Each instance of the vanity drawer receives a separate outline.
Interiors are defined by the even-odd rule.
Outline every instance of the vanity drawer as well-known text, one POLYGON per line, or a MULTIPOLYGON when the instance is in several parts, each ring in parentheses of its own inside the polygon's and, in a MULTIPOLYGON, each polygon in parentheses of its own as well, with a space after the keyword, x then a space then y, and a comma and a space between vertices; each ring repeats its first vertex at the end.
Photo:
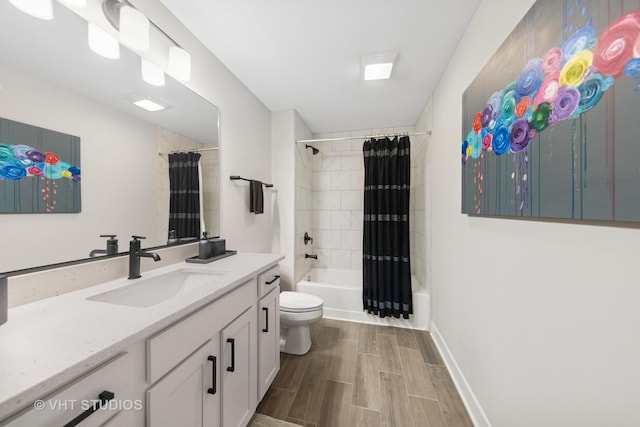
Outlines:
POLYGON ((177 365, 239 315, 256 302, 255 289, 257 281, 254 277, 213 302, 151 337, 146 340, 147 368, 147 380, 150 384, 154 383, 177 365))
POLYGON ((271 290, 280 285, 280 279, 279 264, 261 273, 258 277, 258 296, 261 297, 267 294, 271 290))
POLYGON ((85 427, 100 426, 120 412, 128 410, 143 410, 143 401, 132 401, 132 393, 134 373, 132 359, 128 353, 122 353, 113 359, 80 377, 52 394, 34 402, 27 410, 4 425, 10 427, 27 427, 62 426, 74 420, 79 421, 82 414, 87 415, 79 425, 85 427), (101 407, 94 411, 89 408, 102 397, 108 400, 101 407))

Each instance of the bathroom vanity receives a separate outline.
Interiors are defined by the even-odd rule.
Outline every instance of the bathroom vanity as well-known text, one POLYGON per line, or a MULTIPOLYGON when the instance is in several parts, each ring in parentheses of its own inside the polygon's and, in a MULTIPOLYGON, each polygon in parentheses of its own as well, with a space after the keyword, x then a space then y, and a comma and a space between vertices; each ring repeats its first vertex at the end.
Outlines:
POLYGON ((8 322, 0 327, 0 425, 33 427, 57 425, 108 426, 246 426, 279 369, 279 263, 284 257, 270 254, 240 253, 210 264, 196 266, 183 262, 146 272, 137 280, 120 279, 10 309, 8 322))

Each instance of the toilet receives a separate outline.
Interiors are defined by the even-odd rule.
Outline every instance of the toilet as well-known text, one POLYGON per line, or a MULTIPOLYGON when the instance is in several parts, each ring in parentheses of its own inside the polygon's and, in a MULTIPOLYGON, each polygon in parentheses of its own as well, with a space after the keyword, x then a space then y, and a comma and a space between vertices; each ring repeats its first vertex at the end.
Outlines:
POLYGON ((323 300, 319 297, 309 294, 298 292, 284 291, 280 293, 280 351, 288 354, 301 355, 307 353, 311 346, 310 329, 310 325, 322 318, 323 312, 323 300))

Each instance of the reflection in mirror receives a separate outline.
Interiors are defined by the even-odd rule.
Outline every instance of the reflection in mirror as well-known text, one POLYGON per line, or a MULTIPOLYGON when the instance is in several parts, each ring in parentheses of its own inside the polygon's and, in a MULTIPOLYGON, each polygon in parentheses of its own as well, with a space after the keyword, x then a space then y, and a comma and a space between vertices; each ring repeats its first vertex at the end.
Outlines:
MULTIPOLYGON (((4 214, 0 216, 0 232, 3 237, 3 253, 0 259, 0 271, 4 272, 87 258, 93 249, 107 250, 107 239, 99 235, 117 235, 119 253, 126 252, 132 235, 144 235, 143 247, 156 247, 167 243, 168 227, 169 182, 166 153, 182 150, 197 150, 202 154, 203 196, 206 229, 210 235, 219 235, 218 208, 218 109, 177 81, 167 75, 163 87, 150 86, 141 79, 141 56, 121 46, 119 60, 109 60, 92 53, 87 44, 87 21, 54 1, 54 19, 50 21, 39 20, 23 13, 5 1, 0 6, 0 117, 80 137, 82 178, 82 207, 78 214, 4 214), (170 108, 152 113, 132 105, 133 97, 142 95, 152 97, 170 108)), ((0 204, 3 196, 3 183, 0 179, 0 204)))

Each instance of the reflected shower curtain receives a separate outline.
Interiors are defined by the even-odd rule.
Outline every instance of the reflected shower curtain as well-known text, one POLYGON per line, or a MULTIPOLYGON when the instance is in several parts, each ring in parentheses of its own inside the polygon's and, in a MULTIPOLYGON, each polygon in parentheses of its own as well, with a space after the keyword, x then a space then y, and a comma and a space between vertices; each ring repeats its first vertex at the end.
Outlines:
POLYGON ((394 138, 372 139, 364 143, 363 148, 365 177, 364 190, 363 266, 363 302, 364 310, 382 317, 390 316, 407 318, 413 314, 411 284, 409 229, 410 159, 410 143, 408 135, 394 138))
POLYGON ((199 173, 199 160, 201 156, 199 153, 191 152, 189 153, 181 153, 169 154, 170 205, 169 222, 169 230, 175 230, 178 238, 193 237, 200 238, 200 196, 199 173))

